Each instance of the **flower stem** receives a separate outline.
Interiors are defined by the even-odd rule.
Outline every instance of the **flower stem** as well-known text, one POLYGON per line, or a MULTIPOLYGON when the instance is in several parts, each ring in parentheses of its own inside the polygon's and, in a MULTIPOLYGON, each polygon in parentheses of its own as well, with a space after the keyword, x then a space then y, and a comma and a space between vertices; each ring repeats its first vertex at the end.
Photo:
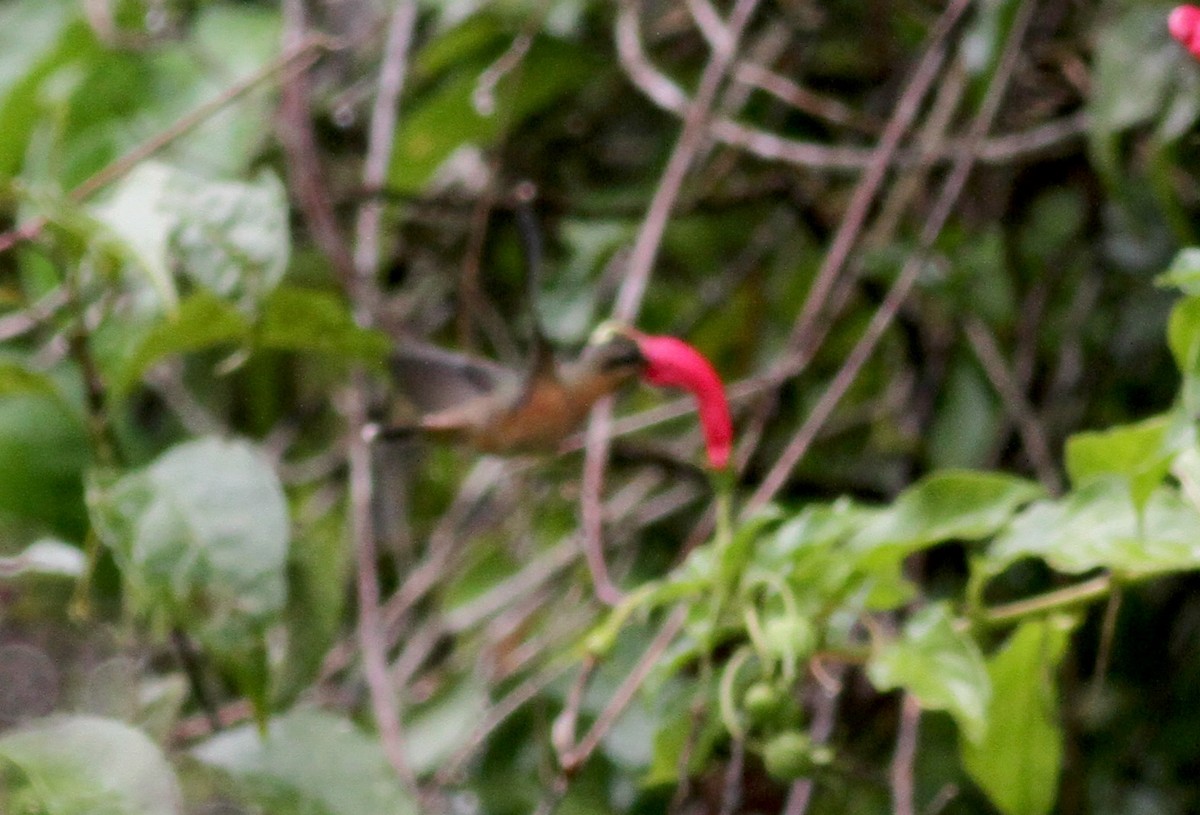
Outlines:
POLYGON ((1028 616, 1056 611, 1091 602, 1108 594, 1113 589, 1113 579, 1111 575, 1105 574, 1092 579, 1053 591, 1021 600, 985 609, 979 617, 980 622, 986 625, 1005 625, 1017 622, 1028 616))

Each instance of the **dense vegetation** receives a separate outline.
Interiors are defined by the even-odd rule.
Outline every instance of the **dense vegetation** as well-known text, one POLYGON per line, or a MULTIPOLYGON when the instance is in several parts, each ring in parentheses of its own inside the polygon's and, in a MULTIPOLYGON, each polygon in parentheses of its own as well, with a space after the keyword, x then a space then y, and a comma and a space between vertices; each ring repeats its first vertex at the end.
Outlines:
POLYGON ((920 0, 347 2, 172 0, 4 0, 0 19, 0 812, 11 813, 866 813, 1182 813, 1200 810, 1200 601, 1200 248, 1199 64, 1167 34, 1168 5, 1130 0, 920 0), (700 347, 727 379, 737 426, 733 473, 708 473, 690 400, 642 387, 625 393, 557 454, 489 458, 460 445, 378 439, 365 432, 392 396, 385 358, 400 338, 420 338, 524 367, 536 315, 567 354, 610 316, 700 347), (545 267, 530 297, 516 205, 528 201, 545 240, 545 267), (597 600, 586 552, 600 549, 623 596, 613 607, 597 600))

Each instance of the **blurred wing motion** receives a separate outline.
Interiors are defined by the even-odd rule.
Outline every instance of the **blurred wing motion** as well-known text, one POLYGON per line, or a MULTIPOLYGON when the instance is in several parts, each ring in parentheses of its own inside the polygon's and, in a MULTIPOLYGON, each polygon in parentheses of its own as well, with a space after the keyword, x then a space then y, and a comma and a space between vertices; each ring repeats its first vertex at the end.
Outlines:
POLYGON ((430 346, 404 344, 394 352, 390 365, 398 387, 422 415, 405 426, 402 418, 387 433, 417 430, 468 443, 482 452, 502 453, 552 448, 580 425, 596 401, 636 378, 645 362, 635 342, 624 336, 612 336, 586 347, 578 359, 565 364, 557 362, 547 346, 539 344, 531 369, 525 376, 486 360, 471 357, 430 346))
POLYGON ((388 433, 417 430, 469 443, 483 452, 501 453, 552 448, 579 426, 597 401, 638 376, 646 363, 635 338, 612 332, 587 345, 576 360, 563 364, 557 360, 541 326, 536 304, 542 257, 541 239, 526 193, 519 194, 515 214, 527 261, 526 279, 532 323, 533 359, 525 375, 487 361, 428 346, 403 343, 392 356, 391 369, 400 392, 422 415, 404 427, 402 418, 388 433))
POLYGON ((429 414, 464 405, 502 390, 512 390, 520 387, 520 378, 515 372, 489 360, 470 356, 425 344, 405 342, 393 350, 389 363, 391 372, 403 395, 420 413, 429 414))

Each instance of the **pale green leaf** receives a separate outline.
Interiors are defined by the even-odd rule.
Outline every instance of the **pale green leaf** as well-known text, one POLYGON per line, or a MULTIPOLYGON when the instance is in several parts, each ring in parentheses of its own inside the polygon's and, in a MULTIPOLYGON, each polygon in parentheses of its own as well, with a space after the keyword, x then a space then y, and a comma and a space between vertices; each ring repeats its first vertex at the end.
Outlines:
POLYGON ((424 187, 447 158, 466 145, 486 146, 507 130, 527 117, 543 110, 565 94, 575 89, 592 75, 593 64, 587 54, 567 43, 538 37, 516 70, 499 81, 495 96, 496 111, 491 115, 483 115, 474 107, 474 95, 479 83, 479 74, 487 65, 481 62, 478 69, 469 68, 444 81, 428 94, 415 100, 397 132, 389 173, 389 184, 396 189, 413 192, 424 187))
POLYGON ((78 416, 67 410, 59 397, 25 393, 0 399, 0 492, 0 512, 37 523, 67 539, 82 539, 85 522, 83 499, 83 471, 90 457, 86 431, 78 416))
POLYGON ((924 709, 948 711, 969 739, 976 740, 983 735, 986 724, 986 712, 991 696, 990 682, 982 655, 973 639, 955 629, 953 618, 944 603, 920 609, 905 625, 900 637, 882 648, 868 663, 867 675, 879 691, 902 689, 913 695, 924 709))
POLYGON ((1063 738, 1059 724, 1056 671, 1067 646, 1072 625, 1069 620, 1053 617, 1023 624, 987 664, 993 692, 987 712, 987 724, 980 740, 961 742, 963 762, 967 771, 1004 815, 1044 815, 1052 810, 1056 796, 1063 751, 1063 738))
POLYGON ((114 374, 111 384, 117 395, 126 392, 147 371, 157 363, 172 355, 193 352, 220 345, 238 342, 248 338, 250 331, 250 324, 233 305, 202 289, 184 299, 175 313, 163 315, 138 342, 128 360, 124 362, 114 374))
POLYGON ((169 252, 170 238, 178 223, 178 217, 164 205, 165 191, 173 172, 168 166, 155 162, 146 162, 131 171, 103 202, 92 207, 93 216, 111 231, 116 247, 131 260, 133 269, 142 274, 168 311, 177 307, 179 297, 173 276, 169 252))
POLYGON ((192 281, 222 297, 233 300, 248 308, 255 306, 280 283, 285 272, 291 251, 287 196, 282 184, 273 173, 263 171, 251 182, 221 182, 207 180, 176 170, 165 192, 163 204, 177 219, 170 243, 173 259, 192 281))
POLYGON ((1140 513, 1135 506, 1129 484, 1122 479, 1110 478, 1093 481, 1061 500, 1040 502, 1026 509, 988 548, 985 564, 990 571, 997 572, 1019 559, 1027 557, 1040 558, 1059 571, 1075 574, 1106 567, 1131 577, 1200 568, 1200 513, 1180 496, 1177 490, 1161 487, 1152 493, 1140 513))
POLYGON ((1167 336, 1168 344, 1183 379, 1182 398, 1185 407, 1190 414, 1195 415, 1200 408, 1200 296, 1189 296, 1178 302, 1172 310, 1168 323, 1167 336))
POLYGON ((286 593, 284 576, 289 530, 287 507, 277 476, 256 450, 245 442, 206 438, 175 446, 145 468, 125 475, 108 485, 95 484, 89 491, 89 506, 96 531, 115 554, 145 611, 152 611, 164 603, 186 617, 176 623, 201 623, 215 630, 231 624, 234 630, 273 619, 283 608, 286 593))
POLYGON ((1065 452, 1066 468, 1073 484, 1078 487, 1098 478, 1116 475, 1128 479, 1135 504, 1141 505, 1162 480, 1168 470, 1173 453, 1170 417, 1159 416, 1131 425, 1119 426, 1102 431, 1079 433, 1068 439, 1065 452))
POLYGON ((52 539, 42 539, 35 542, 16 555, 7 557, 0 557, 0 579, 29 573, 70 577, 78 577, 84 573, 85 559, 81 550, 77 547, 61 541, 52 539))
POLYGON ((382 333, 361 328, 355 322, 346 305, 337 297, 327 292, 289 287, 280 287, 269 299, 265 305, 257 340, 263 347, 286 350, 319 352, 381 362, 390 348, 390 341, 382 333))
POLYGON ((1167 271, 1156 279, 1156 283, 1163 285, 1170 285, 1179 288, 1185 295, 1192 296, 1200 295, 1200 247, 1191 246, 1181 249, 1176 255, 1167 271))
POLYGON ((0 769, 7 762, 19 769, 16 789, 7 790, 30 808, 21 810, 58 815, 171 815, 183 812, 182 797, 174 772, 157 746, 142 732, 120 721, 90 716, 57 716, 35 721, 0 738, 0 769))
POLYGON ((1020 506, 1042 495, 1042 488, 1033 482, 1003 474, 951 470, 933 474, 906 490, 887 508, 877 513, 849 543, 851 549, 866 554, 870 560, 897 557, 943 541, 956 540, 978 540, 994 534, 1020 506))
POLYGON ((221 769, 241 783, 251 797, 276 815, 319 813, 326 815, 405 815, 418 812, 415 804, 402 788, 376 737, 366 734, 346 718, 314 709, 299 709, 271 719, 265 739, 254 726, 246 725, 220 733, 195 748, 191 753, 203 763, 221 769))
POLYGON ((256 305, 282 280, 290 254, 290 236, 286 195, 278 178, 265 171, 252 182, 212 181, 160 162, 148 161, 135 168, 93 212, 158 293, 169 311, 179 303, 175 276, 177 272, 199 286, 249 309, 256 305))

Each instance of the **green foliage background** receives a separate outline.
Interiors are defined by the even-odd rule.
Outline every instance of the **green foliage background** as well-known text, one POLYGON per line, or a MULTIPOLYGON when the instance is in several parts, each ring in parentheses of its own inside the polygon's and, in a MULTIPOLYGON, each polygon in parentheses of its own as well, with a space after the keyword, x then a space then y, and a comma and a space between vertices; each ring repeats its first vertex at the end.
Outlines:
POLYGON ((362 653, 351 472, 356 400, 385 400, 384 360, 396 336, 418 336, 522 366, 533 307, 561 345, 577 348, 606 315, 711 53, 699 3, 568 0, 420 3, 383 189, 361 183, 391 4, 153 0, 5 0, 0 5, 0 677, 0 813, 807 812, 1185 813, 1200 810, 1200 660, 1195 655, 1200 529, 1200 212, 1200 66, 1166 34, 1168 5, 1134 0, 977 2, 947 34, 947 55, 806 345, 789 343, 830 245, 945 8, 917 0, 759 4, 669 221, 637 325, 688 339, 710 356, 731 385, 746 465, 734 480, 732 513, 701 470, 694 416, 661 417, 664 394, 636 389, 618 403, 642 428, 624 435, 605 476, 607 557, 627 599, 612 610, 595 601, 580 551, 580 454, 494 460, 449 445, 381 445, 375 453, 373 518, 387 684, 404 726, 390 739, 362 653), (771 500, 741 512, 838 377, 915 255, 923 258, 914 284, 814 442, 771 500), (547 244, 547 269, 530 304, 510 191, 530 180, 547 244), (347 272, 357 217, 375 204, 383 207, 379 272, 364 283, 347 272), (922 245, 949 162, 966 149, 978 157, 967 187, 924 255, 922 245), (966 137, 1029 4, 1033 8, 995 121, 980 141, 966 137), (697 522, 715 508, 718 532, 697 536, 697 522), (799 376, 769 377, 801 358, 799 376))

